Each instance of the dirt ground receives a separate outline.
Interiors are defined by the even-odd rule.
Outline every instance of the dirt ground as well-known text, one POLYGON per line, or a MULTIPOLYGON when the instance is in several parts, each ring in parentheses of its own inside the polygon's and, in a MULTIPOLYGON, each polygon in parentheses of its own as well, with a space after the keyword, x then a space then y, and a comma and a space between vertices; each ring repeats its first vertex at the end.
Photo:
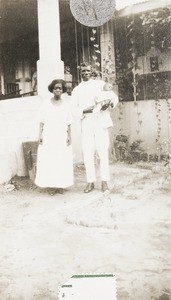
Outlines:
POLYGON ((85 182, 85 172, 83 166, 79 165, 75 167, 75 183, 74 187, 67 189, 64 195, 57 194, 53 196, 48 195, 47 191, 36 188, 29 178, 13 178, 11 186, 0 186, 0 201, 0 300, 46 300, 58 299, 58 285, 65 283, 73 274, 102 273, 116 273, 117 281, 118 300, 171 300, 171 225, 170 221, 171 209, 171 177, 162 165, 148 164, 130 165, 115 163, 110 165, 112 177, 110 183, 111 193, 104 196, 100 190, 100 182, 98 177, 96 188, 89 194, 83 193, 85 182), (11 188, 15 186, 15 191, 11 188))

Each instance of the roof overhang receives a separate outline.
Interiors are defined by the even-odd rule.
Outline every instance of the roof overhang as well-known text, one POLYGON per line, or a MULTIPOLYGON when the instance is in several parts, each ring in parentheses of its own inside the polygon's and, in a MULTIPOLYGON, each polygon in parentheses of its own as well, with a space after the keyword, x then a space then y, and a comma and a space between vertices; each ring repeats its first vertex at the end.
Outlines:
MULTIPOLYGON (((37 7, 37 0, 0 0, 0 43, 7 43, 11 42, 16 39, 25 38, 32 38, 35 33, 38 37, 38 30, 37 7)), ((166 6, 171 5, 171 0, 116 0, 116 8, 123 7, 124 3, 135 3, 125 7, 117 11, 117 16, 122 17, 127 16, 132 14, 136 14, 166 6)), ((69 0, 59 0, 60 8, 60 21, 63 28, 65 32, 69 26, 73 23, 73 18, 69 6, 69 0)))
POLYGON ((134 4, 127 6, 123 8, 118 11, 118 16, 121 17, 122 17, 134 14, 138 14, 143 12, 147 12, 148 11, 157 9, 163 7, 170 6, 171 4, 171 0, 136 0, 132 0, 132 1, 134 4), (138 3, 135 3, 136 2, 138 3))

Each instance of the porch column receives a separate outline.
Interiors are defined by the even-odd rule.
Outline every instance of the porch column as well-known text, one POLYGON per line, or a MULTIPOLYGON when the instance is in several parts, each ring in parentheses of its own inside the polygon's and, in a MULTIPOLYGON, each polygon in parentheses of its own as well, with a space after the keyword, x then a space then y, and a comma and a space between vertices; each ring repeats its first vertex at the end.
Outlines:
POLYGON ((0 97, 2 93, 4 95, 5 94, 4 83, 4 74, 2 60, 2 47, 0 44, 0 97))
POLYGON ((60 78, 63 79, 64 77, 64 64, 61 60, 61 51, 60 28, 59 5, 59 0, 38 0, 38 19, 39 41, 39 60, 37 63, 37 69, 38 91, 38 95, 42 96, 43 98, 48 97, 51 95, 48 91, 48 86, 50 82, 54 79, 60 78))

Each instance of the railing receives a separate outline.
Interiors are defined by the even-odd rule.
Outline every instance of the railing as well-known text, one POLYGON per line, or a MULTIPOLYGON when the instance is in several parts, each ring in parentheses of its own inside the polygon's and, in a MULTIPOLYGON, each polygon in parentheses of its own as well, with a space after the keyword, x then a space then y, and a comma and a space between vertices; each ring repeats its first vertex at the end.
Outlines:
POLYGON ((31 91, 26 93, 20 94, 20 97, 24 97, 33 96, 37 94, 37 91, 31 91))
MULTIPOLYGON (((16 89, 17 86, 15 84, 15 86, 11 84, 10 85, 10 89, 12 89, 12 86, 14 90, 7 93, 5 95, 1 94, 0 96, 0 100, 5 100, 15 98, 19 98, 32 96, 37 95, 37 90, 24 93, 21 94, 21 89, 16 89)), ((70 96, 72 93, 72 91, 74 87, 78 85, 78 82, 77 81, 68 82, 71 84, 69 85, 71 86, 67 87, 67 92, 70 96)), ((8 89, 9 91, 9 88, 8 89)))
POLYGON ((4 95, 2 95, 0 96, 0 100, 5 100, 13 98, 17 98, 21 96, 20 93, 21 89, 20 89, 13 91, 4 95))
POLYGON ((1 94, 0 96, 0 100, 6 100, 14 98, 20 98, 24 97, 33 96, 37 94, 37 91, 31 91, 26 93, 20 94, 21 90, 22 89, 18 90, 5 94, 6 95, 1 94))

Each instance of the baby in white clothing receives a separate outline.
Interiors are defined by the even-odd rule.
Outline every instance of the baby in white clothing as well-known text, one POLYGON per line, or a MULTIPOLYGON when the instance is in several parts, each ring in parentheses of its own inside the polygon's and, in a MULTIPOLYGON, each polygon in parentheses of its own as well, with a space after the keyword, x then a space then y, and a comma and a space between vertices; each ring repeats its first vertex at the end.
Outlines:
POLYGON ((116 107, 116 106, 118 102, 118 96, 113 92, 113 88, 112 84, 108 83, 105 83, 103 87, 103 89, 98 95, 96 98, 96 106, 95 111, 99 111, 101 112, 101 116, 102 124, 104 128, 108 128, 113 126, 113 123, 110 115, 110 111, 108 109, 109 107, 113 108, 116 107))

